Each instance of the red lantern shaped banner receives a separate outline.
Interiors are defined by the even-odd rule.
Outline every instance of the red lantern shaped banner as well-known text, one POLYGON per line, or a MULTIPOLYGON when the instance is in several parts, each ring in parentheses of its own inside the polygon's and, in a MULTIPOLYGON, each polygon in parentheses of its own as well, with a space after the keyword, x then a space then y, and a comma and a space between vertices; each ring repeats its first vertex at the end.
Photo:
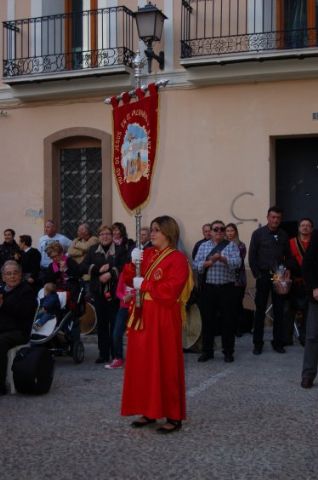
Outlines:
POLYGON ((124 203, 129 210, 134 210, 141 207, 148 199, 150 193, 151 181, 155 158, 157 141, 158 107, 158 94, 156 84, 150 84, 148 87, 148 93, 146 94, 139 88, 136 90, 137 100, 133 101, 128 93, 123 94, 121 105, 114 96, 111 101, 113 108, 113 163, 114 173, 121 197, 124 203))

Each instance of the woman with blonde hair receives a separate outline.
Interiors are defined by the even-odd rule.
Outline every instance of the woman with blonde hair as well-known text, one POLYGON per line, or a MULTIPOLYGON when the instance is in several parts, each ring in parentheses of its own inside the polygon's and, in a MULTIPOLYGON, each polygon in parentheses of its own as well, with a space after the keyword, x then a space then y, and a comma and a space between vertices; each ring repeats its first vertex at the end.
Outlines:
POLYGON ((128 342, 122 402, 122 416, 141 415, 141 417, 132 423, 132 428, 141 428, 151 424, 155 424, 157 419, 166 417, 166 423, 157 429, 157 433, 166 434, 180 429, 186 416, 185 397, 185 385, 182 343, 182 318, 181 301, 186 301, 192 286, 190 269, 186 256, 176 249, 179 236, 179 227, 175 220, 168 216, 160 216, 151 221, 151 240, 153 247, 146 249, 143 253, 141 270, 142 277, 135 277, 135 263, 141 256, 139 248, 132 251, 132 263, 126 265, 124 271, 125 281, 139 291, 141 299, 141 308, 135 307, 129 320, 128 342))

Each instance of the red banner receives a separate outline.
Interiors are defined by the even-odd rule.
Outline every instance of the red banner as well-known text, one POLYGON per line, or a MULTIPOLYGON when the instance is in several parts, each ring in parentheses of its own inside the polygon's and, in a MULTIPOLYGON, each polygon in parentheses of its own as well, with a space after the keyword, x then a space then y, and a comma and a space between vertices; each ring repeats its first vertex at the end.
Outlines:
POLYGON ((148 95, 141 89, 136 89, 137 101, 133 101, 128 93, 124 93, 121 106, 115 96, 111 99, 113 107, 113 164, 116 181, 123 201, 129 210, 134 210, 144 204, 147 200, 150 193, 151 181, 155 158, 157 141, 158 105, 158 94, 156 84, 150 84, 148 87, 148 95))

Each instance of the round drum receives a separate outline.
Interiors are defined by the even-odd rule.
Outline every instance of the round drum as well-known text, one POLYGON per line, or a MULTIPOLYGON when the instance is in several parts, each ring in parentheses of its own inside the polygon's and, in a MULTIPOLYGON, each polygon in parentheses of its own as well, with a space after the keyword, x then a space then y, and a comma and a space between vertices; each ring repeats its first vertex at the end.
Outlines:
POLYGON ((85 306, 85 310, 84 314, 80 317, 80 330, 81 334, 86 335, 90 334, 95 328, 96 326, 97 321, 96 312, 94 307, 91 303, 87 302, 86 302, 85 306))
POLYGON ((197 304, 193 304, 187 313, 187 317, 186 322, 183 327, 183 348, 186 350, 190 350, 196 352, 201 351, 201 332, 202 326, 200 312, 197 304))

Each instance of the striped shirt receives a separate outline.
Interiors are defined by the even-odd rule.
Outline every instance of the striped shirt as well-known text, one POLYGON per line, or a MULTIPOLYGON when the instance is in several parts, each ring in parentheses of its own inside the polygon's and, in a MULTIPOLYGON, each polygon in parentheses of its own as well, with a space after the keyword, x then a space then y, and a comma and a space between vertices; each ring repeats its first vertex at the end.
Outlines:
MULTIPOLYGON (((212 266, 207 269, 206 280, 207 284, 221 285, 232 282, 235 282, 235 270, 241 266, 241 260, 239 248, 234 242, 231 242, 222 250, 221 255, 227 259, 227 264, 220 261, 215 262, 212 266)), ((200 246, 193 263, 193 268, 200 273, 203 273, 204 269, 203 265, 206 260, 206 258, 212 250, 217 244, 210 240, 208 240, 200 245, 200 246)))

